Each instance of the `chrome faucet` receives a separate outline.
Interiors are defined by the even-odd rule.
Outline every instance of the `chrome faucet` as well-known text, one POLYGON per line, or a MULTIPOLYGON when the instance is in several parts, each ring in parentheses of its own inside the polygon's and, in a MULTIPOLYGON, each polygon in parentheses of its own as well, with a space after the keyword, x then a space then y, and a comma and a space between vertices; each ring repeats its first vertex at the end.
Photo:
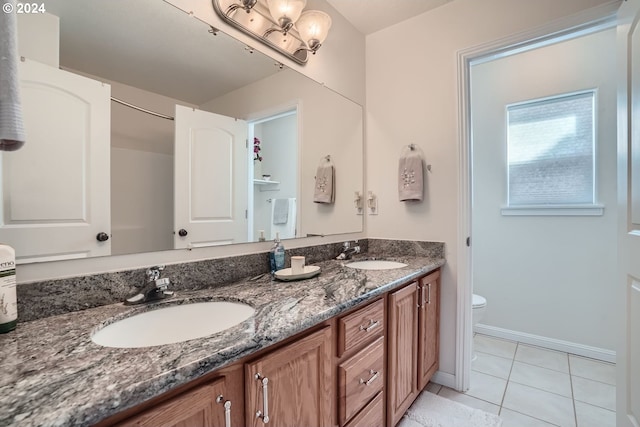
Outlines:
POLYGON ((359 242, 355 241, 354 246, 350 246, 352 245, 348 241, 343 243, 343 249, 341 253, 335 258, 338 260, 350 260, 352 256, 352 255, 356 254, 360 252, 360 247, 357 243, 359 242))
POLYGON ((128 305, 141 304, 166 298, 173 295, 173 292, 167 290, 170 283, 170 278, 161 278, 161 272, 166 268, 162 265, 158 266, 151 267, 145 272, 146 280, 144 288, 137 294, 125 300, 123 304, 128 305))

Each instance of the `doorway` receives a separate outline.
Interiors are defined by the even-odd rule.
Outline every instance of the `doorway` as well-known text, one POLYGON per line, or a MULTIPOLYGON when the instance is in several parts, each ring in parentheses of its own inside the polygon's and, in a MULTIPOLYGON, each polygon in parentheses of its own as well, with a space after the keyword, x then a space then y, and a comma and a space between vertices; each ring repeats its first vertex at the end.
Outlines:
POLYGON ((563 36, 571 38, 612 28, 616 25, 615 11, 607 11, 603 14, 595 13, 588 16, 576 16, 557 22, 551 22, 532 31, 518 34, 466 49, 458 52, 459 98, 460 111, 459 118, 459 162, 460 180, 459 203, 459 248, 465 248, 458 251, 457 258, 458 263, 457 276, 458 280, 456 349, 456 367, 455 388, 460 391, 468 390, 470 381, 471 367, 471 346, 473 333, 472 320, 472 266, 476 261, 472 259, 471 245, 472 241, 472 176, 471 159, 472 155, 471 102, 471 62, 486 61, 555 43, 563 36))
POLYGON ((296 238, 297 223, 298 161, 298 119, 297 108, 249 122, 249 188, 248 231, 249 241, 273 240, 277 232, 280 238, 296 238))
POLYGON ((591 347, 603 349, 601 356, 594 350, 585 356, 608 358, 616 345, 609 331, 614 329, 615 298, 606 285, 615 274, 616 252, 616 119, 615 27, 578 37, 565 37, 552 43, 488 61, 475 61, 471 66, 472 153, 472 225, 474 239, 472 277, 474 293, 484 296, 488 302, 485 317, 476 329, 487 334, 578 353, 587 350, 572 347, 591 347))

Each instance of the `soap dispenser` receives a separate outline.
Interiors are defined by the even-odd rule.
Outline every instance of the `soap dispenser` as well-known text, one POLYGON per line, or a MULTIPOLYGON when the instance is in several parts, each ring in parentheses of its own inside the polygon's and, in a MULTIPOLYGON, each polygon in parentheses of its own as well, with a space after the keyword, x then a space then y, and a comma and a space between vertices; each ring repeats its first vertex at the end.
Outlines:
POLYGON ((272 274, 279 270, 284 269, 285 261, 285 249, 280 240, 278 231, 275 236, 274 244, 270 250, 269 254, 269 258, 270 268, 272 274))

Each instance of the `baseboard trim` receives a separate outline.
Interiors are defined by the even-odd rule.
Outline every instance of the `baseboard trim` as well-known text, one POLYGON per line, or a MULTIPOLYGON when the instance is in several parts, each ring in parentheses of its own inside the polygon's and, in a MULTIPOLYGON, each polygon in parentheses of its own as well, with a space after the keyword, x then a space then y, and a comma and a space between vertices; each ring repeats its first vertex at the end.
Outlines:
POLYGON ((475 332, 493 337, 511 340, 546 348, 565 352, 612 363, 616 363, 616 352, 614 351, 556 339, 501 328, 482 324, 475 325, 475 332))
MULTIPOLYGON (((430 381, 434 383, 448 387, 456 390, 456 376, 452 374, 440 371, 436 371, 430 381)), ((460 391, 462 390, 457 390, 460 391)))

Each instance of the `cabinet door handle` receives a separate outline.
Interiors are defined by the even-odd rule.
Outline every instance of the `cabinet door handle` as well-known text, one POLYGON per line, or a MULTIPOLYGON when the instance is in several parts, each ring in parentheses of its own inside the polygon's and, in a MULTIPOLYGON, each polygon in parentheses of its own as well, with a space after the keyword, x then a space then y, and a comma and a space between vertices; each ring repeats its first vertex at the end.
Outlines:
MULTIPOLYGON (((228 400, 223 403, 225 418, 225 427, 231 427, 231 401, 228 400)), ((216 403, 221 403, 225 400, 223 395, 219 395, 216 399, 216 403)))
POLYGON ((426 286, 428 286, 428 295, 427 304, 430 304, 431 302, 431 283, 430 283, 426 286))
POLYGON ((259 409, 256 413, 256 417, 261 419, 264 424, 266 424, 269 422, 268 407, 268 378, 264 377, 259 373, 255 374, 255 379, 262 383, 263 399, 263 413, 259 409))
POLYGON ((370 319, 370 321, 368 325, 360 325, 360 328, 358 328, 362 331, 368 332, 377 327, 380 325, 380 321, 378 320, 374 321, 373 319, 370 319))
POLYGON ((225 427, 231 427, 231 401, 227 401, 224 403, 225 413, 225 427))
POLYGON ((359 382, 361 383, 359 384, 365 384, 363 385, 368 386, 379 377, 379 373, 378 371, 370 370, 369 372, 371 375, 371 377, 367 380, 360 378, 359 382))

